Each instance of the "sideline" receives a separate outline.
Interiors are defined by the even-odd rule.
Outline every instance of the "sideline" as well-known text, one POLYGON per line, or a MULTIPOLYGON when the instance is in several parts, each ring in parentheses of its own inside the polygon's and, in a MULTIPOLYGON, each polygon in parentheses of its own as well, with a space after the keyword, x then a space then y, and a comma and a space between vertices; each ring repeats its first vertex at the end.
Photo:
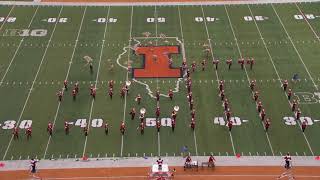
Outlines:
MULTIPOLYGON (((74 159, 42 160, 37 164, 39 169, 61 169, 84 168, 111 168, 115 167, 120 168, 141 167, 139 168, 149 167, 157 161, 158 157, 131 157, 124 158, 116 157, 114 158, 89 158, 88 161, 83 161, 79 159, 74 159)), ((216 156, 215 159, 217 160, 216 165, 219 166, 237 166, 250 167, 248 166, 264 167, 268 166, 269 167, 275 166, 279 167, 284 165, 283 156, 243 156, 238 158, 235 156, 216 156)), ((320 160, 312 156, 292 156, 293 162, 293 167, 316 167, 320 168, 320 160)), ((29 166, 30 160, 10 160, 0 162, 5 165, 0 168, 0 172, 2 171, 23 170, 27 170, 29 166)), ((162 157, 165 163, 169 164, 171 166, 182 166, 184 162, 184 157, 162 157)), ((192 159, 200 163, 208 161, 208 156, 192 156, 192 159)))
POLYGON ((158 0, 154 1, 148 0, 136 1, 124 0, 94 0, 94 2, 88 2, 88 0, 44 0, 42 1, 33 1, 29 2, 25 1, 0 1, 0 5, 12 5, 35 6, 156 6, 154 5, 161 6, 184 5, 224 5, 255 4, 259 4, 282 3, 303 3, 320 2, 320 0, 238 0, 213 0, 201 1, 179 0, 173 0, 169 2, 165 0, 158 0))

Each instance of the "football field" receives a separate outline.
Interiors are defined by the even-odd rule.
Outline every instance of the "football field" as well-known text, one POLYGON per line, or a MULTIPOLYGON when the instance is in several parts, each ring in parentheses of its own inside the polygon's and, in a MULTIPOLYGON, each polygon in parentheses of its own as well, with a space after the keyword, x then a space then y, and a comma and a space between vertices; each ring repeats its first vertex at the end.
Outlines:
POLYGON ((320 154, 320 93, 319 89, 320 79, 320 37, 320 3, 292 3, 286 4, 161 6, 0 6, 0 125, 0 157, 4 160, 38 158, 78 158, 85 155, 91 157, 125 157, 180 156, 184 152, 204 157, 212 153, 217 156, 279 156, 289 152, 293 155, 302 156, 315 156, 320 154), (184 76, 177 77, 169 76, 156 77, 169 70, 161 66, 153 68, 149 77, 139 77, 137 69, 149 68, 147 58, 135 53, 132 49, 150 46, 157 48, 176 48, 177 52, 172 54, 172 68, 180 68, 184 58, 190 68, 194 60, 197 66, 195 72, 191 72, 196 127, 194 131, 189 127, 191 119, 184 76), (256 107, 249 85, 251 80, 256 80, 256 87, 267 117, 271 119, 271 124, 267 133, 256 107), (233 128, 229 132, 223 106, 218 93, 218 82, 224 80, 226 94, 232 113, 233 128), (141 108, 146 108, 145 131, 141 136, 139 128, 140 121, 138 117, 141 108), (252 69, 246 64, 243 70, 238 63, 238 59, 248 57, 256 59, 252 69), (174 106, 179 106, 175 130, 171 128, 171 113, 174 106), (59 102, 56 93, 63 88, 63 80, 68 80, 69 89, 64 91, 63 101, 59 102), (301 113, 300 119, 296 119, 296 114, 290 109, 293 99, 297 100, 301 113), (281 86, 286 78, 293 93, 291 101, 281 86), (160 118, 161 130, 157 132, 155 117, 156 106, 161 108, 160 118), (131 82, 129 93, 122 98, 119 93, 127 80, 131 82), (115 80, 113 99, 108 96, 108 84, 109 80, 115 80), (75 101, 71 93, 73 86, 79 81, 80 91, 75 101), (95 100, 90 94, 90 85, 96 86, 97 94, 95 100), (14 126, 19 127, 19 139, 14 139, 12 133, 14 126), (49 136, 47 126, 50 121, 54 124, 53 135, 49 136), (84 56, 92 57, 93 71, 85 61, 84 56), (123 136, 119 130, 122 120, 127 127, 123 136), (27 139, 25 129, 32 126, 32 137, 27 139), (70 133, 66 135, 64 128, 64 122, 70 123, 70 133), (174 90, 173 101, 166 97, 170 88, 174 90), (131 120, 130 112, 133 107, 137 110, 135 119, 131 120), (161 94, 159 103, 154 98, 157 88, 161 94), (212 63, 212 59, 220 60, 217 71, 212 63), (229 71, 226 63, 226 59, 232 59, 233 63, 229 71), (143 97, 139 106, 135 99, 139 93, 143 97), (290 81, 295 73, 299 76, 299 81, 295 82, 290 81), (104 125, 106 121, 109 126, 109 134, 105 133, 104 125), (201 69, 201 62, 206 59, 205 71, 201 69), (88 127, 88 137, 83 131, 84 126, 88 127), (303 122, 307 125, 304 133, 301 128, 303 122), (126 69, 130 64, 135 70, 126 69))

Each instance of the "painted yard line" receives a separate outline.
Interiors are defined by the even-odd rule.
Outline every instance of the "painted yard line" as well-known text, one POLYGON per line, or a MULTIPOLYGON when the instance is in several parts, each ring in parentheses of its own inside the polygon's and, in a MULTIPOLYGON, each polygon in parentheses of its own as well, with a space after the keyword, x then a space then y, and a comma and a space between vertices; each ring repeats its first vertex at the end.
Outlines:
MULTIPOLYGON (((154 10, 155 26, 156 43, 156 47, 158 44, 158 19, 157 6, 155 6, 154 10)), ((158 155, 160 158, 161 154, 161 147, 160 132, 157 133, 158 149, 158 155)), ((159 80, 157 76, 156 83, 157 91, 159 88, 159 82, 158 82, 159 80)), ((157 103, 157 107, 160 107, 160 104, 158 100, 157 103)))
MULTIPOLYGON (((238 51, 239 54, 241 58, 243 58, 242 51, 241 53, 240 47, 238 43, 238 41, 235 33, 233 27, 229 14, 229 13, 226 6, 224 6, 226 14, 227 14, 228 19, 231 30, 234 37, 235 41, 238 51)), ((275 155, 274 152, 269 136, 267 132, 265 132, 265 134, 267 138, 268 144, 272 153, 273 157, 275 155)), ((248 83, 249 85, 250 83, 250 79, 246 69, 246 67, 244 67, 244 68, 246 75, 248 83)), ((263 128, 264 130, 264 125, 262 121, 261 122, 263 128)), ((253 92, 252 93, 253 95, 253 92)))
MULTIPOLYGON (((132 47, 131 46, 132 36, 132 32, 133 16, 133 6, 131 6, 131 10, 130 23, 130 28, 129 35, 128 48, 132 47)), ((127 93, 125 93, 124 100, 123 116, 123 120, 125 123, 126 113, 127 97, 127 93)), ((124 139, 124 135, 122 135, 121 140, 121 147, 120 156, 123 157, 123 153, 124 139)), ((129 64, 130 58, 130 54, 131 54, 128 50, 127 64, 129 64)), ((126 81, 128 81, 129 76, 129 72, 127 69, 126 74, 126 81)))
MULTIPOLYGON (((254 18, 254 20, 255 24, 263 43, 268 55, 270 60, 273 65, 273 67, 277 75, 278 79, 282 79, 281 78, 275 65, 274 64, 273 58, 272 57, 267 46, 261 33, 260 29, 255 20, 254 18)), ((314 153, 306 136, 304 132, 302 132, 302 133, 307 144, 309 149, 313 156, 314 156, 314 153)), ((250 11, 251 15, 253 15, 253 14, 249 5, 248 6, 248 7, 250 11)), ((291 106, 291 102, 287 99, 289 104, 289 106, 291 106)), ((301 125, 299 120, 298 123, 301 130, 301 125)), ((287 93, 285 92, 284 93, 284 94, 287 98, 287 93)), ((279 81, 280 85, 282 85, 281 81, 279 81)))
MULTIPOLYGON (((209 44, 211 55, 214 61, 214 59, 213 50, 210 37, 206 21, 204 21, 206 32, 209 43, 209 44)), ((229 133, 231 142, 234 155, 236 155, 236 153, 234 144, 232 134, 229 130, 229 133)), ((220 82, 219 76, 217 72, 217 70, 215 70, 216 77, 217 81, 218 86, 219 84, 219 80, 220 82)), ((204 9, 203 11, 203 7, 201 4, 202 15, 203 19, 207 19, 205 17, 204 9)))
MULTIPOLYGON (((12 64, 12 63, 14 60, 20 48, 22 43, 23 43, 25 37, 23 37, 20 41, 20 42, 12 58, 11 59, 9 64, 2 78, 1 77, 0 86, 1 86, 4 80, 5 79, 8 72, 12 64)), ((37 12, 39 8, 39 7, 38 5, 34 13, 28 26, 28 30, 30 28, 35 16, 36 16, 37 12)), ((2 27, 2 25, 0 29, 1 31, 2 27)))
MULTIPOLYGON (((10 10, 7 16, 6 17, 3 21, 3 22, 0 27, 0 31, 1 31, 3 27, 6 23, 8 18, 11 14, 11 13, 15 7, 15 5, 13 5, 10 10)), ((39 6, 38 5, 38 7, 39 7, 39 6)))
MULTIPOLYGON (((53 31, 50 37, 46 47, 40 63, 37 71, 33 81, 30 89, 29 90, 28 94, 23 107, 18 119, 17 123, 15 124, 19 124, 19 122, 20 122, 25 109, 28 103, 34 85, 39 73, 44 60, 46 56, 49 45, 55 32, 58 21, 57 21, 54 26, 53 31)), ((11 145, 13 139, 13 135, 12 135, 3 157, 3 161, 4 160, 6 156, 11 145)), ((60 18, 61 13, 63 9, 63 6, 61 6, 60 11, 57 18, 60 18)))
MULTIPOLYGON (((102 41, 103 43, 101 47, 100 56, 98 66, 95 83, 95 88, 97 87, 99 76, 100 69, 101 63, 102 58, 104 49, 105 43, 106 34, 108 26, 109 23, 106 23, 104 31, 103 39, 102 41)), ((89 117, 89 121, 87 125, 88 129, 88 133, 90 130, 92 114, 95 100, 93 97, 92 99, 90 111, 89 117)), ((86 152, 86 148, 88 139, 88 136, 86 136, 84 145, 83 152, 82 156, 84 156, 86 152)), ((107 19, 109 19, 110 7, 109 5, 107 15, 107 19)))
POLYGON ((318 87, 314 81, 307 67, 302 58, 293 41, 287 30, 282 21, 272 3, 271 5, 276 15, 284 30, 294 49, 299 58, 305 69, 308 75, 313 83, 314 86, 317 91, 319 90, 318 87))
POLYGON ((318 40, 320 43, 320 39, 319 36, 315 31, 311 24, 309 23, 308 19, 302 11, 300 7, 299 7, 297 3, 295 3, 296 6, 300 13, 303 17, 305 21, 308 25, 315 36, 318 40))
MULTIPOLYGON (((181 17, 180 7, 178 6, 179 21, 180 27, 180 31, 182 39, 182 53, 183 59, 186 59, 184 45, 184 40, 183 27, 181 17)), ((195 148, 196 156, 198 156, 198 147, 197 142, 196 131, 196 127, 193 132, 194 144, 195 148)))
MULTIPOLYGON (((75 41, 75 45, 71 56, 68 69, 66 75, 65 80, 67 80, 69 76, 70 71, 72 64, 75 52, 78 42, 78 41, 82 27, 84 18, 85 16, 87 7, 85 7, 84 13, 83 13, 80 25, 77 36, 75 41)), ((55 127, 55 125, 59 111, 60 111, 61 101, 58 101, 58 105, 56 111, 53 122, 53 127, 55 127)), ((49 145, 51 141, 51 137, 50 135, 45 149, 45 150, 44 154, 43 159, 45 159, 48 149, 49 145)))

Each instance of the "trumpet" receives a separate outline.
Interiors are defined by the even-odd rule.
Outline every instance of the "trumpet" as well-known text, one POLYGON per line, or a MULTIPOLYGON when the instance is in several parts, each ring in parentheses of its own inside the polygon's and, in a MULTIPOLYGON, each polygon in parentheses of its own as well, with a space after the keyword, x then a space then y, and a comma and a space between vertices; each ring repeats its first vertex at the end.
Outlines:
POLYGON ((175 112, 178 112, 179 110, 179 106, 174 106, 174 108, 173 108, 175 112))
POLYGON ((146 109, 145 108, 141 108, 140 111, 140 113, 144 115, 146 113, 146 109))
POLYGON ((128 82, 127 80, 125 84, 129 87, 131 85, 131 81, 128 80, 128 82))

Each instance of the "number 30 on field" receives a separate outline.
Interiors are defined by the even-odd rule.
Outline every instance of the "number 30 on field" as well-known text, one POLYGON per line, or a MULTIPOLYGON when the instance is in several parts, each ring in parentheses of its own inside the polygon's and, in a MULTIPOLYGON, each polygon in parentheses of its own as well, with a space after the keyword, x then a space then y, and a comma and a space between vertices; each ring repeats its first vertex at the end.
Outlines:
MULTIPOLYGON (((297 124, 297 122, 295 118, 293 117, 283 117, 284 123, 289 126, 293 126, 297 124)), ((302 124, 305 120, 307 125, 312 125, 314 124, 313 120, 309 117, 300 117, 300 119, 299 119, 302 124)), ((314 120, 315 122, 319 120, 314 120)))
MULTIPOLYGON (((9 130, 14 128, 16 124, 16 121, 14 120, 8 120, 4 122, 2 126, 2 130, 3 129, 9 130)), ((31 127, 32 123, 32 120, 23 120, 19 123, 21 124, 18 126, 20 129, 25 129, 31 127)))

